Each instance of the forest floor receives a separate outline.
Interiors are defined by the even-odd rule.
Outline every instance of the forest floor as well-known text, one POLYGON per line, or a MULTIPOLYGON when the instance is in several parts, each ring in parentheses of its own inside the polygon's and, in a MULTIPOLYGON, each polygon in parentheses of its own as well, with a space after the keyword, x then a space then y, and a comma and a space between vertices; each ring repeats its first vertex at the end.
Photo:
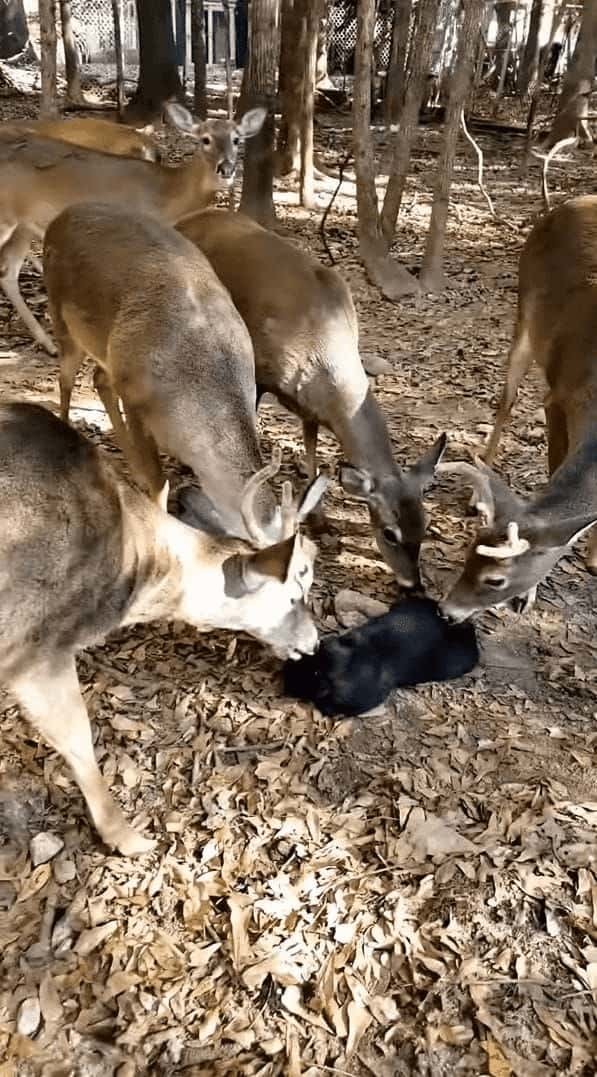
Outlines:
MULTIPOLYGON (((199 636, 182 625, 154 625, 125 630, 79 658, 79 670, 103 771, 128 817, 157 837, 158 851, 137 862, 108 854, 90 825, 80 793, 62 760, 32 734, 9 697, 0 697, 0 824, 5 845, 0 860, 0 1075, 251 1077, 394 1077, 595 1075, 597 1052, 597 582, 584 571, 580 549, 553 572, 527 617, 500 610, 476 618, 483 655, 479 670, 457 682, 397 693, 370 718, 332 722, 281 695, 279 665, 257 643, 225 632, 199 636), (38 832, 52 832, 65 846, 50 862, 33 867, 28 843, 38 832)), ((515 315, 518 251, 541 207, 538 165, 522 175, 522 138, 484 134, 486 182, 502 222, 492 220, 476 184, 476 159, 466 143, 460 145, 449 226, 446 291, 390 304, 368 285, 357 258, 354 198, 339 196, 328 219, 328 242, 358 304, 363 354, 382 356, 392 367, 374 383, 400 463, 412 463, 446 429, 451 459, 482 443, 492 418, 515 315)), ((388 602, 396 596, 392 579, 376 553, 365 513, 334 484, 327 499, 331 531, 321 542, 312 599, 322 631, 338 630, 333 597, 345 586, 388 602)), ((430 527, 422 558, 430 592, 439 595, 456 576, 475 523, 465 517, 466 493, 445 482, 428 491, 430 527)), ((0 395, 58 405, 57 364, 33 345, 1 296, 0 395)), ((499 454, 498 468, 522 494, 546 482, 541 382, 532 374, 524 386, 499 454)), ((421 263, 441 133, 431 124, 420 129, 394 252, 410 268, 421 263)), ((290 183, 277 186, 280 228, 323 261, 318 213, 300 210, 290 183)), ((297 420, 269 402, 259 413, 265 453, 274 442, 283 447, 285 475, 294 476, 302 448, 297 420)), ((86 371, 75 395, 74 421, 121 463, 86 371)), ((551 171, 554 200, 595 190, 594 163, 580 154, 551 171)), ((349 117, 339 112, 319 117, 319 153, 332 169, 349 141, 349 117)), ((21 277, 27 301, 42 316, 46 304, 40 279, 26 266, 21 277)), ((333 440, 321 437, 320 462, 331 473, 339 455, 333 440)), ((6 98, 3 115, 34 114, 34 106, 6 98)), ((192 149, 168 135, 174 155, 192 149)))

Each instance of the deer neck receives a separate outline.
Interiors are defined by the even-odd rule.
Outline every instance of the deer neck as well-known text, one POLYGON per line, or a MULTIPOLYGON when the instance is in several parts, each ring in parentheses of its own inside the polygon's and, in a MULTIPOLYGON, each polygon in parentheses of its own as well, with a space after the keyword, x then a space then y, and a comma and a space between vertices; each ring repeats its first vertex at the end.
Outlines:
POLYGON ((124 523, 123 572, 130 574, 135 580, 130 604, 123 625, 158 620, 170 621, 181 620, 202 631, 222 625, 222 611, 227 605, 223 564, 227 558, 247 548, 247 544, 234 540, 221 540, 191 528, 160 509, 147 498, 135 491, 120 489, 124 523))
POLYGON ((206 207, 213 199, 218 188, 217 179, 199 155, 179 166, 161 165, 161 184, 160 199, 163 205, 164 215, 170 224, 185 216, 206 207))
POLYGON ((534 515, 540 517, 574 517, 597 508, 597 432, 594 423, 582 439, 554 473, 545 489, 532 504, 531 510, 534 515))
POLYGON ((397 470, 393 457, 392 448, 383 414, 372 393, 369 389, 361 404, 351 415, 343 413, 342 420, 336 433, 348 462, 357 467, 363 467, 377 475, 391 475, 397 470))

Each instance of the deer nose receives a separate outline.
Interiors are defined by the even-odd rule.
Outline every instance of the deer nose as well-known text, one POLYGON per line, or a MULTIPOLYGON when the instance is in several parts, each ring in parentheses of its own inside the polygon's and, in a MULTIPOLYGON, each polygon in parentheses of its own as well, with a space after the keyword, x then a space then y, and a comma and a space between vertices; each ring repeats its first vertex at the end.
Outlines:
POLYGON ((235 163, 226 159, 218 163, 217 168, 217 174, 228 179, 234 177, 235 167, 235 163))

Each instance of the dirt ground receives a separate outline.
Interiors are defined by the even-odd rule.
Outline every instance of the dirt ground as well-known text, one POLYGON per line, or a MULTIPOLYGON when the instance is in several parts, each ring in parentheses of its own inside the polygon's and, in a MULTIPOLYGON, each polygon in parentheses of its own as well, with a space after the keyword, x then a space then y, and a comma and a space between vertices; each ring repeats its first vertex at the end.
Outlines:
MULTIPOLYGON (((580 548, 540 587, 537 607, 523 619, 503 610, 476 618, 483 654, 479 670, 457 682, 398 693, 372 717, 334 723, 281 696, 278 664, 258 644, 223 632, 202 636, 176 624, 126 630, 79 658, 79 672, 94 725, 98 760, 127 816, 159 838, 158 852, 136 862, 109 855, 90 826, 79 791, 62 761, 34 737, 9 698, 0 696, 0 822, 5 845, 0 860, 0 1075, 275 1077, 451 1075, 542 1077, 597 1074, 597 678, 595 624, 597 583, 583 568, 580 548), (65 842, 53 861, 33 868, 28 842, 42 830, 65 842)), ((453 460, 483 441, 498 392, 515 310, 517 252, 540 207, 538 166, 522 175, 522 138, 484 134, 486 182, 502 222, 492 221, 475 182, 477 164, 469 147, 461 144, 449 227, 446 292, 390 304, 368 285, 357 259, 354 198, 340 196, 328 220, 328 241, 358 303, 363 354, 383 356, 393 370, 375 380, 400 462, 412 462, 445 429, 453 460)), ((365 513, 334 484, 327 501, 331 526, 320 547, 313 604, 322 630, 336 630, 333 597, 344 586, 391 602, 395 586, 372 545, 365 513)), ((430 527, 422 561, 431 594, 440 594, 457 572, 475 522, 465 518, 466 492, 446 480, 429 491, 430 527)), ((57 365, 33 345, 1 296, 0 394, 57 406, 57 365)), ((521 493, 546 481, 546 459, 539 379, 526 382, 499 455, 498 468, 521 493)), ((430 125, 420 131, 395 251, 405 265, 419 266, 428 219, 439 132, 430 125)), ((294 477, 301 448, 299 424, 278 407, 267 403, 260 415, 264 447, 282 445, 285 475, 294 477)), ((320 214, 301 211, 289 184, 278 185, 279 226, 321 260, 320 214)), ((87 372, 75 395, 74 421, 120 462, 87 372)), ((580 154, 551 173, 554 199, 595 190, 594 164, 580 154)), ((318 130, 321 157, 332 168, 349 139, 346 116, 323 115, 318 130)), ((46 309, 39 278, 26 266, 22 288, 36 312, 46 309)), ((326 435, 320 445, 321 464, 332 473, 339 449, 326 435)))

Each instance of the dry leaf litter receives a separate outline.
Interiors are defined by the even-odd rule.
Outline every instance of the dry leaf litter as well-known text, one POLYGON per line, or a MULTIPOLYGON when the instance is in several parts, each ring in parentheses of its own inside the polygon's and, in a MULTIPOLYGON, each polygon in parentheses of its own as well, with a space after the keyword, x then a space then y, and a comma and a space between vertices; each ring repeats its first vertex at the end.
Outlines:
MULTIPOLYGON (((62 761, 32 734, 9 697, 0 697, 0 826, 4 843, 0 860, 0 1077, 127 1077, 182 1074, 197 1077, 478 1075, 540 1077, 597 1073, 597 687, 595 619, 596 586, 576 556, 562 563, 542 587, 536 611, 522 620, 502 611, 479 617, 484 665, 460 682, 397 693, 369 718, 333 723, 281 696, 278 666, 258 644, 223 632, 200 636, 183 626, 159 625, 123 631, 78 660, 101 768, 130 819, 159 838, 159 851, 137 862, 108 854, 89 825, 79 791, 62 761)), ((515 311, 517 251, 539 207, 538 165, 522 177, 522 140, 481 134, 488 188, 509 229, 491 221, 475 184, 476 164, 466 145, 460 147, 449 233, 446 293, 387 304, 368 285, 357 260, 354 198, 340 195, 328 221, 328 239, 359 306, 363 353, 388 418, 398 460, 411 461, 447 428, 453 458, 481 445, 491 419, 515 311)), ((321 542, 313 606, 322 630, 334 631, 394 600, 393 582, 372 545, 365 513, 334 485, 327 500, 331 531, 321 542)), ((439 593, 456 571, 474 523, 465 518, 466 492, 446 481, 429 493, 430 526, 423 564, 432 593, 439 593)), ((532 375, 524 386, 500 454, 499 467, 519 491, 530 491, 546 477, 540 381, 532 375)), ((2 394, 57 405, 56 364, 32 346, 3 298, 0 353, 2 394)), ((407 266, 419 264, 428 219, 439 131, 429 126, 420 131, 395 250, 407 266)), ((301 452, 299 424, 270 402, 260 412, 264 449, 282 444, 286 476, 294 477, 301 452)), ((75 399, 74 420, 123 467, 86 372, 75 399)), ((279 185, 279 223, 300 244, 318 253, 317 218, 299 210, 288 184, 279 185)), ((554 197, 593 190, 592 165, 580 156, 552 173, 554 197)), ((332 167, 351 136, 346 116, 322 116, 318 129, 321 159, 332 167)), ((22 279, 28 302, 40 315, 46 307, 39 279, 25 266, 22 279)), ((331 472, 339 450, 324 433, 320 450, 323 467, 331 472)), ((5 115, 34 112, 30 104, 6 100, 5 115)))

